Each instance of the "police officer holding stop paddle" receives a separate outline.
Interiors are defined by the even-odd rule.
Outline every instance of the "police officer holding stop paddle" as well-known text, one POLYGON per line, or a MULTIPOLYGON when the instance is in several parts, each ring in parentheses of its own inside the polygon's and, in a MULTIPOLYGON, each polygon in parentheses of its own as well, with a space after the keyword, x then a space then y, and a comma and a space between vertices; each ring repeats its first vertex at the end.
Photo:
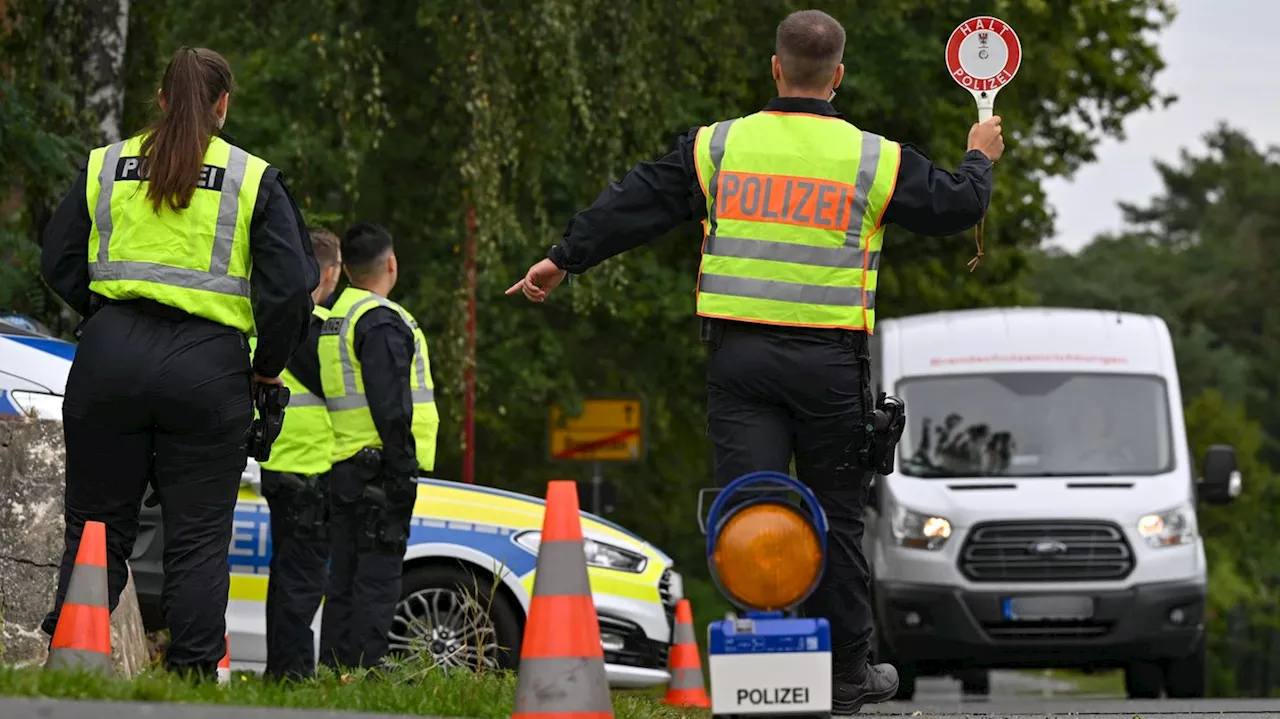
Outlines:
POLYGON ((999 117, 971 127, 967 152, 954 173, 938 167, 916 149, 851 125, 830 103, 844 76, 844 28, 825 12, 808 10, 791 14, 778 27, 771 71, 779 94, 759 112, 693 129, 678 139, 677 150, 654 162, 640 163, 573 218, 562 240, 507 291, 540 302, 571 273, 579 274, 613 256, 657 238, 688 219, 702 220, 705 232, 695 303, 710 354, 708 372, 708 433, 715 448, 715 475, 720 486, 755 470, 789 471, 793 456, 798 478, 815 492, 830 522, 829 551, 823 581, 804 607, 807 615, 829 618, 833 645, 833 714, 844 715, 895 696, 898 672, 888 664, 869 665, 872 629, 868 568, 861 546, 867 489, 886 447, 891 457, 893 436, 866 450, 893 427, 875 428, 877 417, 870 389, 868 335, 874 330, 878 271, 885 228, 892 224, 925 236, 958 235, 983 219, 990 198, 992 165, 1004 150, 999 117))

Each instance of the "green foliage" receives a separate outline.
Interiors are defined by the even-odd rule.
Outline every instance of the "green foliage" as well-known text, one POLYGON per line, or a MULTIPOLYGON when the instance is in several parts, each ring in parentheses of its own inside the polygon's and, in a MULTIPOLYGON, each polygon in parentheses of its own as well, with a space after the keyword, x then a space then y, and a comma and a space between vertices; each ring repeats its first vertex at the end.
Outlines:
MULTIPOLYGON (((536 0, 522 4, 423 0, 417 3, 323 0, 198 4, 158 0, 132 4, 126 63, 126 132, 147 121, 167 58, 181 44, 212 46, 230 59, 238 81, 226 128, 234 141, 280 167, 309 218, 337 229, 357 218, 378 220, 394 231, 402 269, 395 297, 414 312, 429 337, 443 422, 437 474, 457 478, 460 465, 465 316, 463 262, 467 208, 476 208, 478 276, 478 479, 486 484, 539 493, 550 476, 584 477, 585 467, 548 465, 544 437, 548 404, 604 394, 644 396, 649 450, 644 462, 605 470, 619 486, 617 521, 638 530, 696 573, 703 570, 693 514, 695 490, 709 483, 709 448, 705 439, 704 359, 691 310, 701 231, 691 223, 650 246, 605 263, 540 307, 501 292, 552 244, 573 213, 636 161, 656 157, 689 127, 757 111, 774 93, 768 69, 776 23, 803 4, 795 0, 754 0, 714 4, 677 1, 536 0)), ((835 104, 857 125, 918 146, 947 166, 960 160, 975 113, 971 98, 950 79, 941 58, 945 39, 960 20, 991 11, 1011 22, 1029 49, 1016 81, 999 95, 1009 149, 1001 162, 986 234, 989 255, 975 274, 964 271, 972 245, 963 237, 925 239, 890 229, 880 281, 881 315, 1030 301, 1021 283, 1026 251, 1050 233, 1053 221, 1040 183, 1090 162, 1098 139, 1118 135, 1125 115, 1165 101, 1151 81, 1163 66, 1153 37, 1173 16, 1166 0, 983 3, 934 0, 831 0, 824 7, 848 26, 847 75, 835 104)))
POLYGON ((1120 235, 1101 238, 1074 256, 1055 251, 1033 258, 1028 285, 1048 304, 1130 310, 1162 316, 1171 329, 1177 355, 1187 433, 1194 457, 1202 458, 1209 444, 1234 445, 1244 483, 1244 494, 1230 507, 1201 506, 1199 514, 1209 565, 1210 689, 1218 695, 1269 696, 1280 684, 1280 674, 1270 667, 1271 646, 1280 644, 1280 556, 1268 549, 1280 541, 1273 515, 1280 498, 1280 479, 1274 469, 1280 459, 1280 412, 1276 409, 1280 380, 1274 369, 1280 358, 1280 315, 1273 302, 1280 288, 1280 265, 1262 241, 1280 231, 1280 149, 1259 149, 1239 132, 1223 126, 1206 136, 1205 154, 1183 153, 1179 165, 1157 164, 1166 190, 1144 207, 1124 206, 1128 227, 1120 235))
POLYGON ((95 118, 85 111, 82 84, 76 76, 78 54, 69 51, 83 22, 78 7, 69 3, 46 4, 35 0, 14 0, 5 4, 0 21, 0 44, 0 259, 0 308, 36 316, 57 332, 66 332, 68 323, 56 298, 39 279, 38 233, 82 162, 94 132, 95 118))

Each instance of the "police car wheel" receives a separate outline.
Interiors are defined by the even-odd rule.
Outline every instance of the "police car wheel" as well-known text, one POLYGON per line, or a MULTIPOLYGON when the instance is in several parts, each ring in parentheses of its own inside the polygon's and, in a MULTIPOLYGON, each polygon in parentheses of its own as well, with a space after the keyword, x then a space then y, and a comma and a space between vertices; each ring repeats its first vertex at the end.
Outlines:
POLYGON ((514 669, 522 635, 518 615, 505 595, 497 591, 492 577, 481 577, 460 565, 430 565, 409 570, 403 575, 402 600, 398 603, 389 636, 391 653, 410 659, 420 658, 443 668, 466 668, 477 670, 514 669))

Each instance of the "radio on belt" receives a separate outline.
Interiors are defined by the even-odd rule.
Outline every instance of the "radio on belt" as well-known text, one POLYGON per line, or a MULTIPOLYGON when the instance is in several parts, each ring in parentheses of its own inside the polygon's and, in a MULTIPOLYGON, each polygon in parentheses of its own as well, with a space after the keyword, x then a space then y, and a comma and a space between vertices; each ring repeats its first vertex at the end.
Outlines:
MULTIPOLYGON (((718 493, 703 523, 709 565, 714 584, 742 613, 708 625, 708 648, 712 712, 715 717, 756 716, 831 716, 831 649, 829 624, 826 618, 796 618, 793 613, 816 588, 822 576, 826 549, 827 520, 815 495, 797 480, 779 472, 756 472, 739 477, 718 493), (787 500, 787 493, 799 494, 800 504, 787 500)), ((703 490, 699 506, 709 490, 703 490)))

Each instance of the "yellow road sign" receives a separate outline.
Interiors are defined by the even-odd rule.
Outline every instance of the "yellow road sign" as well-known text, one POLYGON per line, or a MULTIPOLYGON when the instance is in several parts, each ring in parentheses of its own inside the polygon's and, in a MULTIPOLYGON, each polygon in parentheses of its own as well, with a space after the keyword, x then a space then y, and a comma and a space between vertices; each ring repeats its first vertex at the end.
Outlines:
POLYGON ((549 414, 549 450, 553 459, 588 461, 637 461, 643 457, 643 408, 640 399, 590 399, 584 401, 581 416, 569 416, 559 405, 552 405, 549 414))

